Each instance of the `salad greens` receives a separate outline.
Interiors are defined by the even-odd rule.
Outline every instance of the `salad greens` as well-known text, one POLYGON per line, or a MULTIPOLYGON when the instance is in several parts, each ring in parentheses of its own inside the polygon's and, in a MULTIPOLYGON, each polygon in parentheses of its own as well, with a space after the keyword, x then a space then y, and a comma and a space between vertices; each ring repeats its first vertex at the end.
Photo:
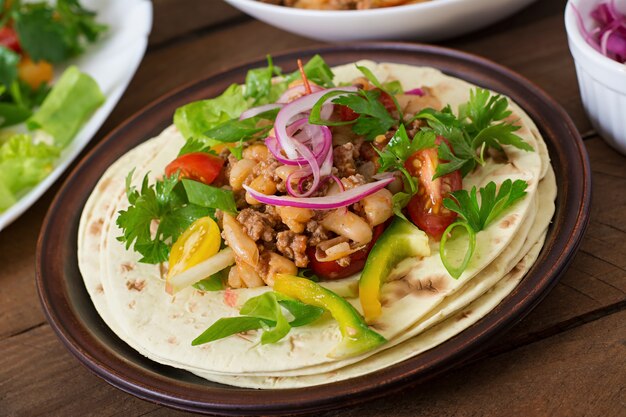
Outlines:
POLYGON ((4 132, 0 144, 0 212, 11 206, 28 189, 34 186, 46 177, 52 170, 56 160, 75 134, 97 107, 103 103, 104 97, 94 80, 74 67, 70 67, 63 74, 41 106, 27 121, 27 126, 31 129, 38 129, 51 137, 51 141, 34 143, 32 135, 4 132))
POLYGON ((63 147, 67 146, 80 128, 88 119, 94 111, 104 103, 105 97, 94 79, 82 72, 75 66, 71 66, 61 76, 50 93, 35 114, 26 122, 29 129, 33 130, 40 129, 51 135, 54 139, 56 145, 63 147))
POLYGON ((275 292, 267 292, 259 296, 251 298, 241 307, 240 312, 241 316, 237 317, 222 318, 218 320, 192 342, 193 346, 210 342, 239 333, 251 330, 263 329, 261 344, 275 343, 282 339, 289 332, 292 327, 299 327, 314 322, 326 311, 322 308, 309 305, 275 292), (294 319, 289 322, 281 308, 285 308, 294 319))

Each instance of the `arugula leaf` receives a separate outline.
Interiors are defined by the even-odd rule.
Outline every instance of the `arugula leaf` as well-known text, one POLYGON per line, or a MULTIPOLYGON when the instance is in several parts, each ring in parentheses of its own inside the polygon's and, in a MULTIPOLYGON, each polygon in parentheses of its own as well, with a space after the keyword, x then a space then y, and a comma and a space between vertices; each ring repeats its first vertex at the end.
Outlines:
POLYGON ((150 186, 147 174, 143 179, 140 191, 129 185, 134 171, 131 171, 127 177, 126 184, 127 195, 130 205, 128 209, 119 211, 116 223, 123 231, 123 235, 117 238, 124 243, 127 249, 131 247, 142 255, 140 262, 149 263, 158 263, 168 260, 170 246, 191 223, 199 218, 212 214, 213 209, 189 203, 183 185, 176 176, 168 177, 150 186), (151 232, 151 226, 153 222, 159 222, 154 237, 151 232))
POLYGON ((286 85, 279 86, 271 82, 273 77, 281 74, 281 70, 273 65, 273 61, 271 56, 267 55, 268 66, 266 67, 252 69, 248 71, 245 81, 245 90, 244 97, 253 99, 256 105, 271 103, 275 102, 281 93, 286 89, 286 85))
MULTIPOLYGON (((331 88, 335 86, 333 82, 334 75, 331 69, 319 54, 315 54, 303 67, 304 71, 309 81, 325 88, 331 88)), ((286 76, 285 79, 286 83, 288 84, 302 77, 301 76, 300 72, 297 70, 286 76)))
POLYGON ((377 136, 385 133, 398 122, 389 113, 383 104, 378 100, 381 94, 381 90, 359 90, 357 93, 347 94, 333 100, 333 103, 346 106, 359 115, 354 123, 353 130, 356 134, 365 136, 367 140, 372 140, 377 136))
POLYGON ((457 213, 477 233, 485 229, 490 223, 504 212, 504 211, 526 195, 526 189, 528 185, 524 180, 517 180, 513 183, 509 178, 501 184, 498 192, 496 194, 496 184, 492 181, 478 191, 480 195, 480 204, 478 200, 476 187, 473 187, 471 191, 463 190, 459 190, 451 193, 452 198, 445 198, 443 203, 446 208, 457 213))
POLYGON ((226 212, 235 214, 237 211, 236 205, 232 191, 215 187, 196 181, 188 179, 182 179, 182 181, 188 202, 191 204, 211 209, 219 209, 226 212))
POLYGON ((257 137, 261 137, 266 134, 272 129, 274 121, 280 109, 276 108, 261 113, 255 116, 241 120, 237 118, 232 119, 220 124, 205 132, 204 136, 216 141, 223 143, 229 143, 241 141, 247 141, 257 137))
POLYGON ((194 346, 227 337, 237 333, 252 330, 264 329, 260 339, 262 344, 276 343, 289 333, 291 327, 299 327, 310 323, 322 316, 325 310, 315 306, 308 305, 279 293, 269 291, 259 296, 248 299, 240 309, 240 317, 223 318, 218 320, 192 342, 194 346), (281 306, 288 310, 295 318, 289 323, 281 310, 281 306))
POLYGON ((239 317, 235 317, 221 318, 217 321, 191 342, 192 346, 195 346, 207 343, 236 334, 247 331, 260 329, 267 326, 273 325, 275 323, 256 317, 252 317, 243 316, 239 317))
POLYGON ((224 281, 225 277, 224 272, 227 270, 222 270, 217 273, 212 275, 209 277, 195 283, 192 286, 197 289, 203 291, 218 291, 224 289, 224 281))

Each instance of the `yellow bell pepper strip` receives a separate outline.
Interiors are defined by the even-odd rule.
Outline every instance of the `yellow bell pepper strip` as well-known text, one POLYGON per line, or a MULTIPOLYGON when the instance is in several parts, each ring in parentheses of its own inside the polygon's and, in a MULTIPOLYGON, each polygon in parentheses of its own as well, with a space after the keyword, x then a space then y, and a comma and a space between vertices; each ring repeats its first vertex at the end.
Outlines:
POLYGON ((359 281, 359 296, 366 323, 373 323, 382 313, 380 298, 380 288, 385 279, 401 260, 411 257, 423 257, 431 255, 427 235, 415 226, 406 220, 396 217, 389 227, 385 230, 377 241, 369 254, 359 281))
POLYGON ((306 304, 324 308, 329 311, 338 324, 342 335, 342 341, 329 355, 329 357, 339 359, 355 356, 373 349, 387 342, 385 338, 369 328, 355 308, 342 297, 306 278, 283 274, 279 274, 275 277, 274 290, 280 293, 296 299, 306 304))

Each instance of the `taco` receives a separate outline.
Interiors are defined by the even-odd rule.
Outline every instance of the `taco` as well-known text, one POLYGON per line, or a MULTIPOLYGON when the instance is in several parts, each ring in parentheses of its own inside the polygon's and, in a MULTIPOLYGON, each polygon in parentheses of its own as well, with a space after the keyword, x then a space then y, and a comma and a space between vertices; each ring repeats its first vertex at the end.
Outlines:
POLYGON ((273 65, 249 72, 245 85, 233 85, 219 97, 189 104, 176 112, 173 126, 126 154, 107 170, 91 195, 81 217, 78 240, 79 266, 94 305, 109 327, 138 352, 155 361, 189 371, 213 381, 254 388, 285 388, 310 386, 354 377, 386 367, 444 342, 486 315, 517 285, 539 255, 554 209, 556 186, 545 143, 531 119, 512 101, 431 68, 365 61, 329 69, 318 56, 294 74, 281 75, 273 65))

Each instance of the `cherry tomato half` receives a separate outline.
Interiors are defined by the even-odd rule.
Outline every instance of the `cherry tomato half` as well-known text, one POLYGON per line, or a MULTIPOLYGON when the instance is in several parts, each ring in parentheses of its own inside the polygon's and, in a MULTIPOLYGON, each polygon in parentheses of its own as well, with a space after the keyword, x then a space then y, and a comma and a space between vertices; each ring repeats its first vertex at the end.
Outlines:
MULTIPOLYGON (((360 116, 350 108, 346 106, 342 105, 338 105, 339 116, 342 121, 352 121, 357 119, 360 116)), ((384 106, 389 113, 391 113, 396 110, 396 107, 392 97, 387 93, 379 89, 375 89, 380 91, 380 95, 378 99, 384 106)))
POLYGON ((354 274, 362 270, 369 254, 376 241, 383 232, 389 223, 387 222, 374 227, 372 240, 368 243, 366 247, 350 255, 350 265, 343 267, 336 261, 330 261, 326 262, 318 261, 315 256, 316 248, 311 246, 307 248, 307 255, 310 261, 309 268, 320 278, 326 280, 331 280, 344 278, 354 274))
MULTIPOLYGON (((437 147, 418 151, 409 157, 405 163, 405 167, 411 174, 419 179, 418 193, 411 199, 407 206, 408 215, 413 223, 430 236, 439 240, 446 228, 456 220, 457 214, 443 207, 443 199, 449 196, 451 192, 462 189, 462 178, 459 171, 455 171, 442 177, 432 180, 439 162, 437 147)), ((446 139, 439 137, 436 142, 439 144, 446 139)))
POLYGON ((179 172, 180 177, 195 180, 207 184, 211 184, 218 176, 224 164, 223 159, 213 155, 201 152, 196 152, 185 154, 177 158, 165 167, 165 173, 168 177, 179 172))
POLYGON ((9 49, 13 50, 14 52, 21 53, 21 46, 19 40, 15 31, 13 28, 5 26, 5 27, 0 28, 0 45, 4 46, 9 49))

